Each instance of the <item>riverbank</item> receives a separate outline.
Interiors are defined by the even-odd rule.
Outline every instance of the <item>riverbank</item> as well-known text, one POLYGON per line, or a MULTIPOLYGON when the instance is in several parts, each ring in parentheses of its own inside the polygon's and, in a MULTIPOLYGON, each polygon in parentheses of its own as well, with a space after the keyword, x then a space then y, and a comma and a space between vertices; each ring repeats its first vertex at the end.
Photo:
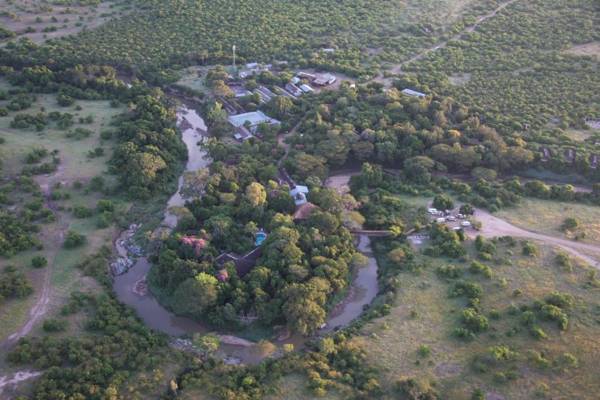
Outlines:
MULTIPOLYGON (((127 267, 114 276, 113 290, 121 302, 133 308, 148 327, 172 336, 171 345, 176 348, 192 352, 196 351, 188 338, 196 334, 204 334, 214 331, 209 326, 187 318, 177 316, 163 306, 148 288, 147 278, 152 266, 132 240, 141 225, 134 224, 115 241, 115 248, 121 264, 127 267)), ((359 235, 358 249, 369 259, 367 265, 355 272, 347 294, 331 311, 326 324, 317 334, 326 334, 334 330, 348 325, 359 317, 378 294, 377 263, 372 254, 370 239, 364 235, 359 235)), ((167 235, 177 226, 177 208, 185 206, 186 199, 182 193, 183 177, 186 172, 193 172, 210 165, 210 161, 204 149, 199 145, 207 134, 207 129, 203 119, 197 112, 184 106, 178 109, 177 116, 178 124, 182 132, 182 139, 188 149, 188 159, 185 169, 178 182, 178 189, 168 201, 162 223, 152 236, 167 235)), ((256 364, 266 357, 283 354, 283 345, 293 345, 296 350, 301 349, 309 338, 289 334, 283 331, 273 341, 276 349, 265 354, 260 343, 255 343, 223 332, 219 334, 221 343, 217 356, 232 364, 256 364)), ((334 176, 329 185, 335 188, 338 181, 334 176)))

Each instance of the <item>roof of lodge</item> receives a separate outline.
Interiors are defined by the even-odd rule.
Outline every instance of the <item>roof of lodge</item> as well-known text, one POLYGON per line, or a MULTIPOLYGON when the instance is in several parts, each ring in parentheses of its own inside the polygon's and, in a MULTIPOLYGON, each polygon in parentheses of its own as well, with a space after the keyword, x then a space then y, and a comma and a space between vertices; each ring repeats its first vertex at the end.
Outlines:
POLYGON ((253 126, 261 124, 261 123, 278 124, 281 122, 268 116, 260 111, 254 111, 256 112, 251 112, 229 116, 228 119, 230 123, 236 127, 243 126, 247 121, 253 126))
POLYGON ((235 267, 239 277, 243 277, 249 273, 254 267, 258 259, 262 254, 262 247, 259 246, 243 256, 240 256, 234 253, 223 253, 216 258, 215 261, 216 264, 221 267, 225 264, 229 262, 233 263, 235 267))

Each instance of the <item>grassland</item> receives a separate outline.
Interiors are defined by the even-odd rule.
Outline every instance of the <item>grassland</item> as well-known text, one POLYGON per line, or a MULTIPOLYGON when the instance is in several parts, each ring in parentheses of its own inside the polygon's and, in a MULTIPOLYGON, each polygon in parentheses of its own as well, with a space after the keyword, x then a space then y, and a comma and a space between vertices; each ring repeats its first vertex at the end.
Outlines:
POLYGON ((579 240, 595 244, 600 244, 600 207, 588 205, 564 202, 540 200, 536 199, 524 199, 519 206, 501 210, 494 214, 497 216, 513 224, 522 228, 558 237, 568 237, 572 238, 576 233, 584 233, 585 237, 579 240), (566 233, 560 228, 564 221, 568 217, 576 218, 580 224, 578 228, 574 229, 572 233, 566 233))
POLYGON ((458 326, 460 313, 465 304, 465 299, 448 298, 450 284, 436 275, 435 270, 440 265, 453 264, 462 268, 468 268, 469 263, 418 256, 418 260, 424 267, 418 272, 405 272, 400 275, 401 286, 397 300, 390 314, 367 325, 362 331, 362 335, 354 339, 364 345, 371 361, 383 369, 382 384, 388 386, 402 376, 413 376, 419 379, 432 382, 443 398, 468 400, 477 387, 493 399, 531 399, 538 395, 542 398, 565 399, 593 399, 600 388, 595 371, 596 361, 600 355, 600 344, 596 339, 600 333, 598 289, 588 286, 590 268, 579 264, 570 271, 556 265, 554 248, 543 247, 538 258, 520 256, 520 245, 514 248, 500 247, 494 262, 488 262, 493 271, 493 278, 489 279, 467 274, 463 277, 476 282, 484 288, 480 306, 485 315, 495 310, 500 313, 498 319, 490 319, 490 329, 469 343, 453 337, 453 329, 458 326), (577 304, 571 312, 569 328, 563 333, 549 323, 541 323, 549 338, 536 341, 524 330, 509 334, 512 329, 519 328, 519 319, 508 312, 510 305, 521 306, 542 298, 554 291, 572 294, 577 304), (506 345, 519 354, 512 367, 517 373, 514 381, 502 382, 492 373, 480 373, 473 370, 474 355, 487 353, 489 348, 498 345, 506 345), (565 353, 570 353, 578 359, 579 367, 560 371, 553 367, 543 369, 528 360, 527 350, 540 351, 552 363, 565 353), (423 345, 427 345, 432 353, 428 356, 418 355, 418 348, 423 345))
MULTIPOLYGON (((44 313, 60 307, 73 290, 97 290, 97 285, 94 281, 82 278, 74 266, 86 256, 106 244, 110 245, 115 233, 115 227, 97 228, 97 216, 82 219, 74 218, 72 207, 81 206, 94 209, 98 200, 108 198, 103 194, 88 190, 87 185, 93 177, 102 176, 109 186, 115 178, 107 174, 107 157, 112 151, 112 140, 101 140, 100 131, 110 129, 110 120, 124 109, 120 107, 111 107, 108 101, 79 101, 70 108, 58 107, 55 95, 38 95, 35 103, 28 109, 0 117, 0 135, 6 140, 0 147, 0 156, 3 162, 3 173, 9 181, 20 174, 21 169, 25 166, 24 158, 33 148, 44 148, 49 151, 57 150, 60 163, 57 172, 34 177, 44 193, 60 192, 63 196, 46 204, 54 211, 56 221, 40 225, 39 237, 44 249, 24 252, 8 259, 0 259, 0 266, 13 265, 23 269, 34 286, 35 293, 27 298, 4 303, 0 311, 0 342, 20 328, 30 317, 29 313, 32 307, 40 302, 46 286, 50 285, 49 302, 43 309, 44 313), (79 140, 66 137, 67 131, 51 128, 37 132, 33 129, 11 129, 10 123, 16 114, 23 113, 33 114, 43 110, 47 112, 57 111, 73 113, 76 122, 80 118, 93 114, 94 122, 89 124, 76 124, 69 129, 80 127, 93 131, 92 136, 79 140), (62 246, 65 233, 70 230, 86 235, 87 245, 73 249, 66 249, 62 246), (30 265, 34 256, 44 256, 48 261, 48 266, 42 269, 33 269, 30 265), (87 152, 98 147, 104 148, 105 156, 90 158, 87 152), (78 182, 83 186, 78 189, 78 182)), ((127 201, 111 198, 116 204, 119 213, 126 211, 130 205, 127 201)), ((21 193, 14 209, 28 200, 28 195, 21 193)), ((0 81, 6 90, 7 83, 0 81)))
POLYGON ((63 4, 55 3, 44 0, 0 0, 0 23, 8 30, 14 32, 17 38, 28 38, 36 43, 40 43, 48 40, 78 33, 83 30, 96 28, 112 18, 123 15, 129 8, 126 2, 104 1, 100 0, 96 2, 90 1, 74 1, 69 4, 63 4))
POLYGON ((208 68, 200 67, 188 67, 179 72, 180 74, 180 79, 176 83, 177 85, 189 88, 196 91, 200 92, 204 92, 206 88, 204 81, 205 75, 208 68))

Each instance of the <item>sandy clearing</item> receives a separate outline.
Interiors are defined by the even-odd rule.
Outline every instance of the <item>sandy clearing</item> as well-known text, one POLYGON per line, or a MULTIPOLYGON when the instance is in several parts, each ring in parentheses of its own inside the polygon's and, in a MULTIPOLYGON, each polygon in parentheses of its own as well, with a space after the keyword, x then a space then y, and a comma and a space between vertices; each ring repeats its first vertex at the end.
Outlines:
POLYGON ((472 237, 479 235, 489 238, 504 236, 509 236, 532 239, 556 246, 585 261, 595 268, 600 269, 600 246, 584 243, 572 241, 523 229, 515 226, 506 221, 495 216, 484 210, 477 209, 475 217, 483 224, 481 230, 471 233, 472 237))
POLYGON ((18 371, 11 377, 7 375, 5 376, 0 376, 0 396, 4 390, 10 386, 16 385, 21 382, 37 377, 42 374, 40 372, 28 371, 18 371))

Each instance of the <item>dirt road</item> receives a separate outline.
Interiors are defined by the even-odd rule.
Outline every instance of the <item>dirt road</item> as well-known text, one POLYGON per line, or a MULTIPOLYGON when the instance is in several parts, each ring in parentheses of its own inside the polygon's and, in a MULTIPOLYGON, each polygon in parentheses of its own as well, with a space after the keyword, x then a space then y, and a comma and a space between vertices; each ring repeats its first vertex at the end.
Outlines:
POLYGON ((21 371, 15 373, 12 377, 6 376, 0 376, 0 396, 4 391, 4 390, 19 383, 29 379, 34 378, 42 374, 39 372, 21 371))
MULTIPOLYGON (((496 16, 496 15, 507 7, 518 1, 519 0, 508 0, 489 13, 478 18, 475 23, 465 28, 460 32, 450 38, 422 51, 410 58, 400 63, 393 66, 388 72, 397 75, 402 73, 402 68, 409 64, 422 59, 433 52, 446 47, 451 41, 455 41, 461 39, 465 34, 474 32, 482 23, 496 16)), ((372 80, 381 83, 386 87, 390 87, 394 78, 386 78, 381 74, 372 80)))
POLYGON ((520 228, 483 210, 478 209, 475 216, 482 224, 481 230, 474 232, 471 236, 481 235, 489 238, 503 236, 508 236, 533 239, 538 241, 557 246, 588 263, 598 269, 600 269, 600 246, 578 242, 538 233, 520 228))
POLYGON ((65 234, 68 229, 68 224, 64 223, 58 213, 58 209, 51 199, 51 192, 55 184, 59 183, 65 169, 65 165, 60 165, 56 172, 52 174, 38 177, 36 180, 42 190, 44 197, 44 205, 53 211, 57 217, 56 226, 44 225, 41 232, 40 237, 43 238, 45 247, 54 250, 50 253, 45 255, 48 260, 48 266, 45 268, 43 280, 41 287, 37 289, 39 296, 36 301, 30 309, 28 318, 22 326, 15 332, 10 335, 4 342, 0 343, 0 347, 5 348, 11 346, 21 338, 29 334, 35 326, 47 313, 51 300, 52 289, 51 280, 54 260, 61 247, 65 234))
POLYGON ((286 139, 296 134, 297 131, 305 120, 307 116, 304 116, 288 133, 282 134, 277 137, 277 141, 279 146, 283 147, 285 151, 284 155, 281 157, 277 164, 278 167, 281 167, 283 163, 287 158, 292 147, 287 143, 286 144, 286 139))

